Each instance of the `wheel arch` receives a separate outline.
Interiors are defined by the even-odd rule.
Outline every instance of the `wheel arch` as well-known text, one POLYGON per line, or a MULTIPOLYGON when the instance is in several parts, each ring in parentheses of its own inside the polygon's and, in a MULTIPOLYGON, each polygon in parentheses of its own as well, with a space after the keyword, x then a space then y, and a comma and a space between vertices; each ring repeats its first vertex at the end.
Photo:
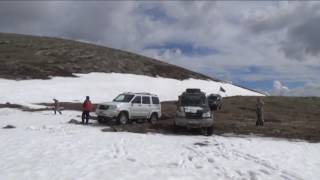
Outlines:
POLYGON ((123 113, 125 113, 127 116, 129 120, 130 118, 130 114, 128 110, 121 110, 118 115, 117 118, 119 118, 119 116, 123 113))
POLYGON ((149 116, 148 119, 151 119, 152 115, 155 114, 156 114, 157 118, 161 118, 158 116, 160 115, 158 111, 152 111, 149 116))

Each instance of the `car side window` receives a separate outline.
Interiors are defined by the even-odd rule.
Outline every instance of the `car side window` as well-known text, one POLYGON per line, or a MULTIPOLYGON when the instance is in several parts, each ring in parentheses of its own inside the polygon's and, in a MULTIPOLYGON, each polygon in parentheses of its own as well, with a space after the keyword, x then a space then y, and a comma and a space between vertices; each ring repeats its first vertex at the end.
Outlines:
POLYGON ((157 97, 152 97, 152 100, 153 104, 159 104, 160 102, 159 103, 159 98, 157 97))
POLYGON ((143 96, 142 99, 142 104, 151 104, 150 99, 150 97, 148 96, 143 96))
POLYGON ((132 103, 137 104, 141 104, 141 96, 136 96, 132 102, 132 103))

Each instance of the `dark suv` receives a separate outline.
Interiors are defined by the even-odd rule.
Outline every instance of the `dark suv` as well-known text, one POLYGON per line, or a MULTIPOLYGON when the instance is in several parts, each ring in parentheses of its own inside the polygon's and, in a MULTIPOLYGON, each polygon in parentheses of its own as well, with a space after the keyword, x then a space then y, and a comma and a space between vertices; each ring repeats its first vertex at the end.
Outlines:
POLYGON ((209 106, 211 110, 212 111, 217 110, 222 108, 222 99, 221 95, 217 94, 211 94, 207 97, 209 105, 209 106))
POLYGON ((177 106, 176 119, 175 117, 174 123, 175 129, 179 128, 180 127, 185 127, 189 129, 196 128, 200 128, 204 130, 206 130, 207 135, 212 135, 213 131, 213 120, 214 122, 213 116, 210 110, 206 94, 199 89, 186 89, 186 91, 181 94, 178 101, 177 106))

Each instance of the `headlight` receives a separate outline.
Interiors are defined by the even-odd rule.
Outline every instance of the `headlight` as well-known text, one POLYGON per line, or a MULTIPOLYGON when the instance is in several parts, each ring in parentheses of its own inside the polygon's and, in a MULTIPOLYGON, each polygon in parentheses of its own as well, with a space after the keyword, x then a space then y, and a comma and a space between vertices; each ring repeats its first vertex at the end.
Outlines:
POLYGON ((113 110, 117 108, 118 107, 114 105, 110 105, 109 108, 111 110, 113 110))
POLYGON ((177 109, 181 112, 184 112, 184 110, 185 112, 184 107, 179 107, 179 109, 177 109))
POLYGON ((210 118, 211 116, 211 112, 209 111, 207 112, 202 114, 202 117, 205 118, 210 118))

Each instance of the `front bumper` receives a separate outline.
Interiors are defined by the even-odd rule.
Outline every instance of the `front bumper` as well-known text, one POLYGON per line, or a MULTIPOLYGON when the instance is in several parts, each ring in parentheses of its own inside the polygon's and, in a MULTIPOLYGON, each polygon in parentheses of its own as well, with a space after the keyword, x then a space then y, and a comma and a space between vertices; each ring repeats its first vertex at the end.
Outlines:
POLYGON ((116 110, 97 110, 96 113, 98 117, 101 116, 99 117, 104 117, 108 119, 112 119, 118 117, 119 113, 119 111, 115 109, 116 110))
POLYGON ((211 127, 213 124, 213 118, 208 118, 194 119, 190 119, 183 117, 176 117, 175 120, 175 125, 183 127, 186 127, 190 129, 197 128, 211 127))

